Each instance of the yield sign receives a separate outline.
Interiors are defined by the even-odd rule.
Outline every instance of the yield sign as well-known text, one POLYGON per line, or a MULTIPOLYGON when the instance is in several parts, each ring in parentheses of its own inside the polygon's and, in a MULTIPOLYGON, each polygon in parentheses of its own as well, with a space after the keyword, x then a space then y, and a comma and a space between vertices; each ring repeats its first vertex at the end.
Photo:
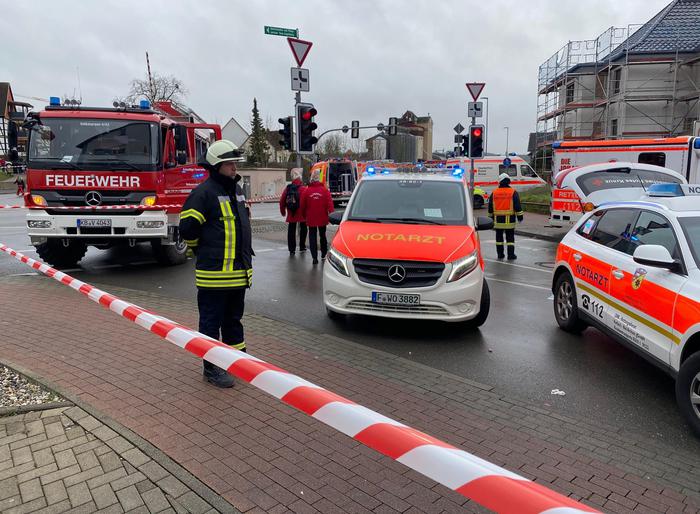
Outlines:
POLYGON ((485 86, 485 83, 466 83, 466 86, 474 101, 476 102, 482 91, 485 86))
POLYGON ((308 54, 310 49, 313 44, 312 42, 298 39, 294 38, 286 38, 289 44, 295 59, 299 67, 301 67, 308 54))

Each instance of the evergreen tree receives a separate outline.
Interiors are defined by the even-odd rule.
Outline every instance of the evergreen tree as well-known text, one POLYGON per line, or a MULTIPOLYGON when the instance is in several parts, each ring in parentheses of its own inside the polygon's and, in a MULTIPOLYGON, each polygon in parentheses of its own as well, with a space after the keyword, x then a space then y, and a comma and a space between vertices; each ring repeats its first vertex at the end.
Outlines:
POLYGON ((251 165, 263 166, 267 165, 268 155, 266 150, 267 146, 266 134, 257 105, 257 101, 254 97, 251 125, 251 142, 248 156, 248 160, 251 165))

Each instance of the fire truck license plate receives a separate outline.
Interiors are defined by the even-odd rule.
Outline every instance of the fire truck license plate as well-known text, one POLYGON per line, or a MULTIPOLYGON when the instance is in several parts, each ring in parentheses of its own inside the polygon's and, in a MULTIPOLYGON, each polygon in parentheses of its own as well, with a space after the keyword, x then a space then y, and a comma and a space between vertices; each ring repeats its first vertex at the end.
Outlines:
POLYGON ((372 302, 374 303, 400 305, 420 305, 420 294, 403 294, 379 292, 372 292, 372 302))
POLYGON ((107 228, 111 227, 112 219, 96 218, 90 218, 86 219, 77 219, 77 227, 88 227, 92 228, 96 227, 103 228, 107 228))

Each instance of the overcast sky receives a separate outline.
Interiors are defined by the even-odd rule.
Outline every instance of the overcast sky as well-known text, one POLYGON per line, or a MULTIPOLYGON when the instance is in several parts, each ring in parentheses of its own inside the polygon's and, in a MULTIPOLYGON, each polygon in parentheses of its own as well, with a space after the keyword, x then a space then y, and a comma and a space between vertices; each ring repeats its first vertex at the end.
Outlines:
MULTIPOLYGON (((434 150, 453 147, 453 127, 458 121, 466 126, 467 82, 485 82, 490 105, 488 151, 505 151, 505 125, 510 127, 510 151, 526 151, 528 133, 534 130, 536 114, 536 83, 538 66, 569 40, 595 38, 607 28, 645 22, 665 6, 669 0, 487 0, 391 0, 199 1, 153 0, 79 1, 0 0, 3 23, 0 81, 9 81, 16 95, 43 97, 79 94, 76 68, 80 71, 83 105, 110 105, 115 96, 125 96, 132 78, 146 78, 145 51, 149 52, 153 71, 179 77, 190 91, 185 102, 208 121, 225 123, 232 115, 248 129, 253 97, 257 97, 264 121, 269 118, 277 129, 277 117, 292 114, 293 95, 290 89, 290 67, 295 64, 285 38, 263 35, 263 25, 298 28, 301 38, 315 43, 304 66, 310 69, 311 92, 303 95, 318 108, 317 122, 321 129, 339 127, 357 118, 364 125, 387 122, 388 117, 411 110, 420 116, 430 114, 434 122, 434 150)), ((373 134, 363 130, 364 139, 373 134)))

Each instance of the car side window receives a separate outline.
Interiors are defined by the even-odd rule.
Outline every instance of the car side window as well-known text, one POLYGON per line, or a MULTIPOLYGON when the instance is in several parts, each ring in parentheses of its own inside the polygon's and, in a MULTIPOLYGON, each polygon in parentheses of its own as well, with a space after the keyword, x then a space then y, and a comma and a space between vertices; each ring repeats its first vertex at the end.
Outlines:
POLYGON ((522 177, 531 177, 535 178, 538 176, 535 172, 529 165, 525 164, 524 165, 520 165, 520 169, 522 177))
POLYGON ((669 221, 660 214, 648 211, 642 211, 639 216, 631 235, 630 241, 633 246, 633 251, 639 246, 646 244, 660 245, 666 248, 674 259, 679 259, 680 255, 676 238, 672 227, 669 221))
POLYGON ((517 177, 517 166, 514 164, 510 164, 508 167, 502 164, 500 165, 499 166, 499 175, 503 173, 505 173, 511 177, 517 177))
POLYGON ((630 255, 634 252, 634 247, 631 241, 631 235, 638 212, 636 209, 610 209, 604 213, 601 219, 597 223, 594 231, 591 235, 590 239, 595 242, 630 255))

